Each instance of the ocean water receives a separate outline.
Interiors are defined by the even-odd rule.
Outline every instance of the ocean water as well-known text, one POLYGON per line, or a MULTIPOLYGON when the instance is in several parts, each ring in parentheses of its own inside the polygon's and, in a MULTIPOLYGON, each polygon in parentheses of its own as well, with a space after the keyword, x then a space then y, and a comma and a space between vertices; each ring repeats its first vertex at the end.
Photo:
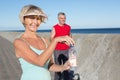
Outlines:
POLYGON ((112 34, 116 33, 117 35, 117 33, 120 34, 120 28, 101 28, 99 29, 72 29, 71 32, 74 33, 107 33, 112 34))
MULTIPOLYGON (((103 33, 114 34, 120 34, 120 28, 99 28, 101 29, 97 28, 95 29, 71 29, 71 33, 79 33, 83 34, 92 33, 102 33, 105 34, 103 33)), ((5 30, 7 31, 20 32, 24 32, 24 30, 5 30)), ((51 32, 51 30, 39 30, 36 32, 51 32)))

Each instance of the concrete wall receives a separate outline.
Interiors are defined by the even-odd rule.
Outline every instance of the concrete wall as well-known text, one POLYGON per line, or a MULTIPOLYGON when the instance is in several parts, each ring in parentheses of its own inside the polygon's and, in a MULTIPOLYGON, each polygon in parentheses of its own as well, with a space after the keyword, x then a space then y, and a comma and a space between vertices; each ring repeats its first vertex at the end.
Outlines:
MULTIPOLYGON (((73 34, 73 37, 76 42, 76 48, 78 52, 77 61, 78 66, 76 72, 80 74, 81 80, 120 80, 120 34, 73 34)), ((7 54, 2 56, 3 57, 6 58, 6 55, 13 55, 11 58, 7 58, 5 64, 4 62, 4 66, 7 64, 6 66, 8 65, 7 62, 9 62, 11 59, 11 64, 15 63, 14 64, 15 68, 12 69, 15 71, 17 71, 18 74, 14 75, 17 76, 18 76, 22 73, 18 71, 20 71, 21 71, 19 67, 20 67, 19 62, 18 64, 17 59, 14 58, 14 51, 13 47, 10 47, 10 45, 12 45, 13 40, 17 37, 18 37, 23 33, 17 32, 0 32, 0 54, 7 54), (7 43, 5 47, 9 47, 7 48, 13 51, 11 53, 7 53, 10 52, 2 49, 3 45, 7 42, 12 43, 7 46, 8 44, 7 43), (15 70, 18 69, 20 70, 15 70), (16 62, 16 66, 15 64, 16 62), (5 39, 7 40, 4 40, 5 39), (10 49, 11 48, 13 49, 10 49)), ((7 75, 4 74, 4 76, 8 76, 9 74, 9 77, 12 76, 10 73, 15 73, 13 72, 7 73, 7 71, 13 67, 14 66, 6 67, 1 67, 3 64, 2 58, 0 58, 1 62, 0 66, 0 68, 4 68, 4 70, 5 70, 7 75)), ((5 78, 1 77, 3 73, 3 72, 0 71, 0 80, 18 80, 13 77, 8 79, 3 79, 5 78)), ((48 38, 50 34, 48 33, 37 33, 41 36, 44 36, 48 38)), ((52 80, 53 78, 53 72, 52 75, 52 80)))

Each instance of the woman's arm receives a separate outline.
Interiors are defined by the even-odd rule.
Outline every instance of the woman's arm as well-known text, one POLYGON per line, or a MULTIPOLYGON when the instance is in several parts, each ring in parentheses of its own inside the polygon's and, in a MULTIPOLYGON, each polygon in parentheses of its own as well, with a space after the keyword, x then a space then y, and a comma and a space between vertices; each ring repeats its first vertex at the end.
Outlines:
POLYGON ((48 60, 49 58, 50 60, 51 55, 52 55, 54 50, 57 43, 58 42, 66 41, 68 44, 74 44, 74 42, 70 37, 66 36, 61 36, 63 37, 58 37, 52 40, 50 44, 46 50, 40 55, 38 55, 32 50, 31 49, 28 44, 24 43, 26 42, 20 39, 16 39, 14 42, 14 45, 17 56, 18 55, 22 58, 29 62, 30 63, 40 66, 44 66, 44 65, 48 60))
POLYGON ((50 62, 49 69, 50 71, 57 72, 62 72, 62 71, 70 69, 70 64, 68 60, 64 65, 58 65, 54 63, 53 58, 50 62))

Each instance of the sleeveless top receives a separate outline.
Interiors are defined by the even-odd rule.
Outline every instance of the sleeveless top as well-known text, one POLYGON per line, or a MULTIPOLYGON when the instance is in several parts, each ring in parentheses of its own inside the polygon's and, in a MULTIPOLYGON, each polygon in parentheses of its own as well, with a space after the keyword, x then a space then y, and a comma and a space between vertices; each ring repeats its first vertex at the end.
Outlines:
MULTIPOLYGON (((64 36, 69 35, 70 34, 70 30, 71 30, 70 26, 66 24, 63 25, 65 26, 61 26, 57 24, 54 26, 53 26, 55 30, 55 36, 53 37, 64 36)), ((65 50, 69 49, 69 46, 63 43, 58 42, 58 44, 56 46, 55 50, 65 50)))
MULTIPOLYGON (((51 79, 50 73, 48 69, 49 59, 46 63, 45 66, 41 67, 41 66, 34 65, 28 62, 22 58, 19 58, 19 61, 21 65, 22 71, 22 73, 21 80, 51 80, 51 79)), ((29 45, 32 50, 37 54, 39 55, 45 50, 39 50, 35 48, 30 45, 29 45)), ((42 37, 42 39, 44 42, 45 44, 45 41, 42 37)))

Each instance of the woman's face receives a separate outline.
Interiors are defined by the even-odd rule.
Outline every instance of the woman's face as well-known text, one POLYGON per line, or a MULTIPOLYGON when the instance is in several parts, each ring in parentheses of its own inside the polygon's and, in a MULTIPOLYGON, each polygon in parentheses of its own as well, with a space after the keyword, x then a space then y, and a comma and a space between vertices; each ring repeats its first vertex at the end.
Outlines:
POLYGON ((41 23, 41 17, 40 16, 32 15, 28 15, 30 16, 25 16, 24 19, 24 23, 26 30, 33 31, 31 32, 36 32, 38 28, 41 23))

